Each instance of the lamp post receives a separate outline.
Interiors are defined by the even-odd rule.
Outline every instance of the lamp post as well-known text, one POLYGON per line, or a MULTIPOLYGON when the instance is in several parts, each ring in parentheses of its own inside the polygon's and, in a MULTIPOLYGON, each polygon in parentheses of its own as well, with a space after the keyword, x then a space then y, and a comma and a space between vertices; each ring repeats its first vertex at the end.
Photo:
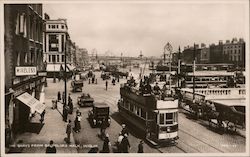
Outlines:
POLYGON ((53 83, 56 83, 55 70, 55 59, 53 62, 54 67, 53 78, 53 83))
POLYGON ((177 72, 178 80, 178 88, 180 88, 180 80, 179 82, 181 71, 181 57, 180 50, 181 52, 180 47, 179 45, 178 54, 178 72, 177 70, 178 74, 177 72))
POLYGON ((165 64, 165 59, 166 51, 170 52, 169 53, 169 88, 171 91, 171 56, 173 48, 172 47, 170 43, 168 42, 164 47, 164 62, 165 64))
POLYGON ((65 96, 64 100, 65 98, 65 104, 64 105, 68 104, 67 103, 67 77, 66 66, 66 62, 67 62, 66 58, 67 52, 66 54, 67 48, 67 40, 65 43, 64 58, 64 84, 65 90, 64 88, 65 93, 64 98, 65 96))
POLYGON ((195 63, 196 53, 195 55, 196 51, 195 44, 194 42, 194 46, 193 57, 193 104, 195 101, 195 63))

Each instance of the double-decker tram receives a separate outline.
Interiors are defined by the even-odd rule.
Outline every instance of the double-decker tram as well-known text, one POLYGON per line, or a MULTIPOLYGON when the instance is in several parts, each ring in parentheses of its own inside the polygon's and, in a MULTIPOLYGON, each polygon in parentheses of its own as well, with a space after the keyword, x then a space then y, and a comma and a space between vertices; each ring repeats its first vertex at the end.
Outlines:
POLYGON ((134 127, 140 131, 145 139, 149 142, 155 146, 159 146, 163 144, 174 144, 178 137, 178 100, 175 100, 172 96, 167 94, 159 95, 152 94, 151 92, 147 92, 140 87, 140 88, 128 85, 126 83, 121 85, 120 89, 120 93, 121 97, 118 103, 118 109, 120 114, 128 124, 134 127))
POLYGON ((219 87, 230 87, 234 85, 234 79, 233 81, 234 76, 234 72, 220 71, 195 71, 194 73, 192 72, 187 73, 187 74, 185 77, 185 86, 186 88, 190 88, 193 87, 193 83, 195 80, 195 88, 205 88, 218 86, 219 87))

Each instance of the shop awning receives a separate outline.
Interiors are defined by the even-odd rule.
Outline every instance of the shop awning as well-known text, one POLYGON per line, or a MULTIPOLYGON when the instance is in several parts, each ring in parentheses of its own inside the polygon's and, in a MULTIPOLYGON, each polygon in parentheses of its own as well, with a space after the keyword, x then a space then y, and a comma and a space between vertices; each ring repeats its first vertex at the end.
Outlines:
POLYGON ((75 66, 68 64, 67 65, 68 69, 71 71, 73 71, 75 68, 75 66))
POLYGON ((46 68, 47 72, 55 72, 53 71, 58 72, 61 70, 61 64, 48 64, 47 66, 47 70, 46 68))
MULTIPOLYGON (((65 68, 63 67, 65 67, 63 63, 62 66, 62 70, 63 72, 65 68)), ((69 72, 69 69, 67 65, 66 68, 67 66, 66 71, 67 72, 69 72)))
POLYGON ((26 105, 37 112, 41 114, 45 109, 47 107, 38 100, 30 95, 30 94, 26 92, 16 98, 26 105))

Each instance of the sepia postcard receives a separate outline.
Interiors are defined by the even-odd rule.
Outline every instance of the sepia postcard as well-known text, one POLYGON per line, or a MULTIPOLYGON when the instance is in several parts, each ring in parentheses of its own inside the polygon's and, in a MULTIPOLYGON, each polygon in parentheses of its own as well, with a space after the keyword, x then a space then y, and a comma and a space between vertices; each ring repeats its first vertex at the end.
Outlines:
POLYGON ((1 156, 48 156, 52 154, 59 156, 115 156, 120 155, 131 156, 250 156, 249 147, 249 0, 243 0, 133 0, 95 0, 91 1, 79 0, 70 1, 64 0, 41 1, 3 0, 0 4, 1 10, 0 25, 1 75, 1 156))

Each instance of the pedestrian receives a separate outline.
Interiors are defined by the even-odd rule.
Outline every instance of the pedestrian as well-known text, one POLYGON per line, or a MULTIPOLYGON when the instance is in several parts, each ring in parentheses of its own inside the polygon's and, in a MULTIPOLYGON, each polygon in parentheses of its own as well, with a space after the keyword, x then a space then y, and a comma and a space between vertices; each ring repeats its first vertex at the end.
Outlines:
POLYGON ((89 77, 89 85, 91 83, 91 79, 89 77))
POLYGON ((106 134, 103 145, 102 153, 110 153, 110 148, 108 148, 112 145, 111 144, 109 140, 109 136, 110 135, 106 134))
POLYGON ((108 87, 108 80, 106 80, 106 91, 108 87))
POLYGON ((70 135, 72 131, 71 126, 71 120, 69 120, 66 128, 67 139, 66 140, 67 143, 70 144, 70 135))
POLYGON ((138 145, 138 149, 137 153, 144 153, 143 146, 143 142, 142 139, 138 145))
POLYGON ((69 110, 69 108, 66 104, 63 108, 63 121, 67 122, 67 118, 69 110))
POLYGON ((57 151, 55 145, 54 147, 54 143, 53 140, 50 140, 50 144, 49 145, 46 149, 46 153, 56 153, 57 151))
POLYGON ((69 92, 68 97, 68 102, 71 101, 72 101, 71 94, 69 92))
POLYGON ((122 152, 122 148, 121 144, 122 140, 124 137, 120 131, 117 141, 117 152, 120 153, 122 152))
POLYGON ((40 122, 42 123, 44 121, 45 111, 45 109, 40 115, 40 122))
POLYGON ((81 123, 82 115, 81 117, 81 112, 78 112, 75 119, 75 129, 74 129, 76 133, 79 132, 80 132, 81 128, 80 121, 81 123))
POLYGON ((106 131, 107 126, 108 128, 107 124, 108 126, 107 122, 108 123, 105 117, 104 119, 103 117, 100 129, 100 133, 101 137, 105 137, 106 133, 105 134, 106 131))
POLYGON ((69 114, 72 114, 73 112, 73 106, 72 99, 69 99, 68 105, 69 109, 69 114))
POLYGON ((122 131, 121 132, 124 137, 125 134, 129 135, 127 128, 125 124, 122 124, 122 131))
POLYGON ((63 92, 62 97, 63 104, 65 105, 65 92, 63 92))
POLYGON ((124 138, 122 140, 121 145, 122 153, 128 153, 128 149, 130 149, 130 144, 127 137, 129 136, 126 134, 124 134, 124 138))
POLYGON ((92 84, 94 84, 95 78, 93 75, 92 80, 92 84))
POLYGON ((59 90, 58 92, 57 99, 59 103, 61 99, 61 94, 59 90))

